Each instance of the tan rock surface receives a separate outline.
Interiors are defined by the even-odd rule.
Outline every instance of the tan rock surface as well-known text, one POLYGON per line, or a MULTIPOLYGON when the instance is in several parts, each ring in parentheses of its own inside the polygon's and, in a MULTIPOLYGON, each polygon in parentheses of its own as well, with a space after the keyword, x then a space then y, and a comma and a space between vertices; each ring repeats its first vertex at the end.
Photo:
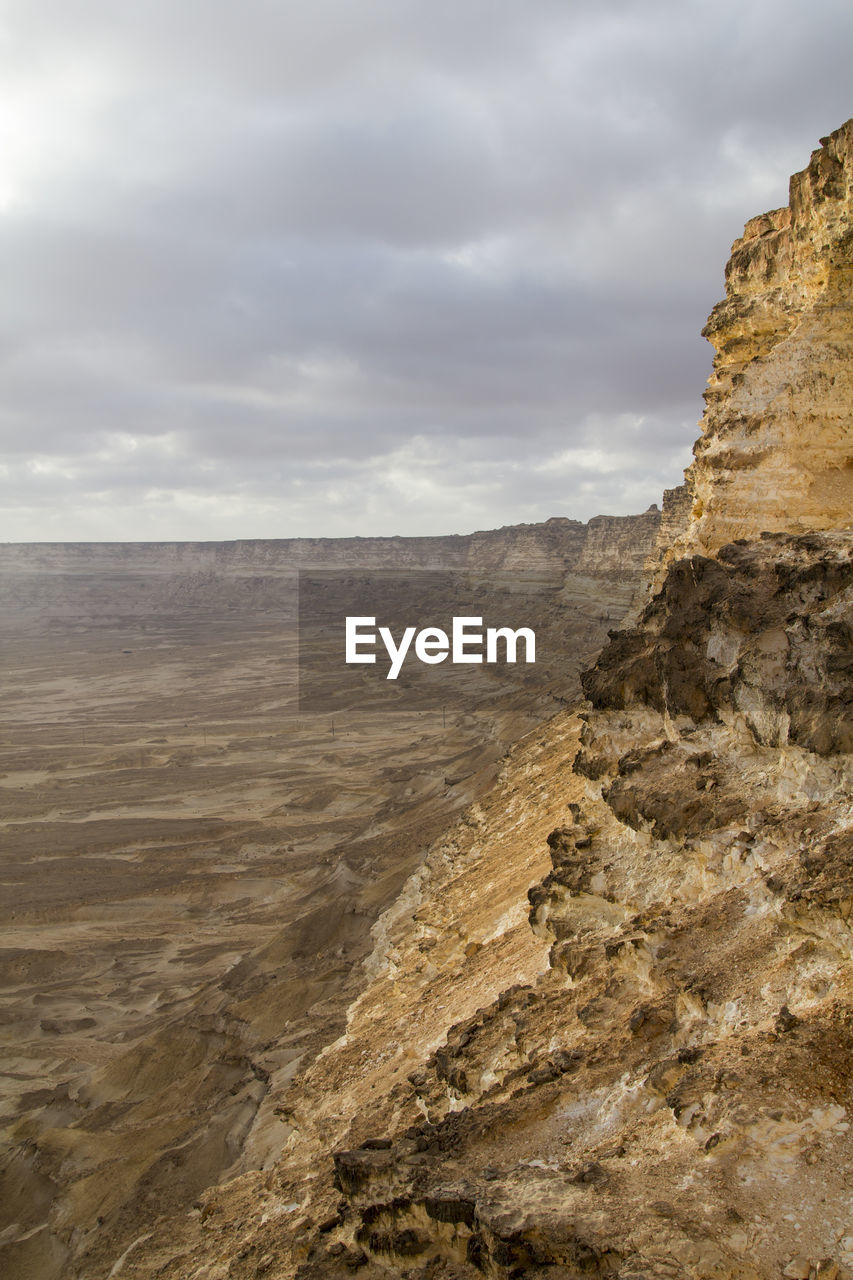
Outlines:
POLYGON ((853 760, 833 736, 814 742, 817 716, 836 724, 837 620, 849 628, 853 570, 849 539, 778 536, 741 549, 718 575, 671 572, 666 590, 631 632, 615 638, 591 675, 592 703, 575 756, 577 721, 561 715, 513 749, 497 787, 441 842, 377 926, 366 988, 349 1010, 345 1037, 329 1047, 282 1101, 296 1126, 286 1156, 267 1180, 249 1177, 210 1193, 177 1241, 156 1236, 126 1258, 121 1275, 179 1277, 426 1278, 623 1276, 771 1277, 794 1264, 814 1275, 852 1273, 850 1214, 853 907, 853 760), (664 669, 635 685, 638 657, 656 636, 719 655, 678 686, 664 669), (828 641, 827 677, 813 677, 809 662, 778 670, 779 617, 791 652, 803 657, 803 621, 828 641), (786 686, 792 708, 804 698, 813 716, 796 734, 782 732, 777 695, 786 686), (662 690, 696 687, 702 699, 666 705, 662 690), (519 920, 526 883, 529 889, 531 932, 519 920), (736 678, 714 679, 713 664, 736 678))
POLYGON ((791 178, 789 207, 752 218, 735 244, 726 271, 726 298, 714 308, 704 332, 715 348, 714 368, 705 395, 707 405, 694 462, 686 472, 694 505, 690 532, 674 544, 668 561, 693 551, 712 554, 727 542, 769 531, 802 531, 850 528, 853 515, 853 347, 849 313, 853 291, 853 119, 824 139, 806 169, 791 178))

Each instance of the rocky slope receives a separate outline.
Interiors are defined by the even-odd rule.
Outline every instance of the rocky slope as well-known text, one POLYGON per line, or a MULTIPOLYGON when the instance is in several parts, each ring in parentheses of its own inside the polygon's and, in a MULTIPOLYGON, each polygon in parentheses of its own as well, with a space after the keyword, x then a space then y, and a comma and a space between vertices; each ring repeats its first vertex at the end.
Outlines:
POLYGON ((688 480, 694 504, 688 533, 673 544, 669 559, 695 551, 711 555, 727 542, 769 531, 828 530, 849 523, 853 460, 850 436, 850 408, 853 397, 853 337, 850 324, 850 299, 853 286, 853 226, 851 222, 851 184, 853 180, 853 128, 849 122, 824 140, 805 170, 791 178, 789 206, 751 219, 734 245, 726 271, 726 298, 713 309, 704 332, 715 348, 714 369, 705 394, 707 407, 688 480))
MULTIPOLYGON (((615 639, 586 683, 591 699, 571 780, 557 773, 559 724, 550 727, 544 794, 537 794, 542 761, 517 756, 513 768, 526 770, 524 840, 536 835, 532 813, 557 819, 547 839, 552 869, 529 892, 532 933, 551 944, 547 965, 531 980, 522 947, 463 963, 446 952, 448 933, 481 941, 452 903, 466 869, 449 866, 401 932, 385 941, 378 974, 351 1015, 347 1038, 308 1075, 301 1111, 307 1132, 336 1139, 335 1175, 307 1199, 322 1210, 293 1253, 300 1277, 364 1276, 777 1276, 838 1275, 853 1265, 849 1059, 853 1043, 850 704, 850 609, 853 581, 850 537, 835 534, 803 539, 782 534, 727 552, 718 561, 679 562, 636 630, 615 639), (445 948, 440 969, 425 985, 423 952, 438 914, 445 948), (411 1038, 389 1027, 388 1008, 418 1008, 418 1029, 411 1038), (477 961, 506 983, 490 1000, 477 961), (346 1125, 342 1089, 360 1113, 346 1125), (454 1011, 443 1038, 435 1035, 443 1010, 454 1011), (372 1085, 385 1097, 371 1106, 372 1085)), ((497 829, 462 847, 462 861, 480 858, 474 893, 490 926, 491 880, 507 856, 499 838, 515 815, 507 804, 497 829)), ((271 1254, 272 1234, 261 1225, 243 1244, 258 1250, 221 1274, 248 1275, 271 1254)), ((286 1182, 280 1190, 304 1213, 298 1188, 286 1182)))

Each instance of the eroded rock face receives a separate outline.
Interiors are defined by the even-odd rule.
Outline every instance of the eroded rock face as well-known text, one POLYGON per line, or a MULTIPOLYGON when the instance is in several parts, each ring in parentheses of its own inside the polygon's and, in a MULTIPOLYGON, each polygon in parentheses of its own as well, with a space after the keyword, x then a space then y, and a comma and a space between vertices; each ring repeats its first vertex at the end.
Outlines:
MULTIPOLYGON (((343 1264, 366 1276, 457 1277, 702 1276, 850 1275, 853 1271, 853 1235, 849 1223, 852 1089, 847 1058, 853 1047, 853 822, 853 761, 835 698, 849 698, 849 640, 842 646, 835 628, 850 624, 850 540, 837 535, 773 536, 719 557, 678 562, 636 630, 615 635, 588 679, 594 707, 586 717, 562 821, 547 837, 552 870, 528 891, 531 928, 550 945, 549 966, 461 1020, 378 1109, 384 1149, 370 1150, 363 1116, 348 1131, 361 1142, 335 1155, 338 1218, 328 1240, 307 1234, 297 1275, 306 1280, 334 1274, 336 1242, 363 1251, 343 1264), (801 723, 795 712, 810 687, 815 694, 801 723)), ((404 938, 397 938, 395 989, 407 985, 404 938)), ((418 1007, 428 1018, 439 993, 419 994, 418 1007)), ((495 870, 486 849, 480 871, 485 886, 495 870)))
POLYGON ((765 532, 850 528, 853 481, 853 336, 850 324, 850 300, 853 287, 853 199, 853 119, 824 139, 805 170, 791 178, 789 206, 749 220, 726 269, 726 298, 715 307, 703 332, 716 349, 713 371, 705 395, 707 406, 688 479, 693 501, 693 518, 687 534, 672 547, 670 562, 690 551, 712 554, 731 541, 765 532))
POLYGON ((711 718, 743 718, 756 741, 766 746, 796 743, 820 754, 853 750, 853 635, 850 622, 853 599, 853 562, 850 536, 843 534, 793 536, 774 533, 755 543, 726 546, 715 559, 695 555, 672 564, 660 593, 646 609, 636 627, 616 633, 595 667, 583 676, 584 690, 596 708, 624 708, 641 698, 666 716, 688 715, 698 722, 711 718))

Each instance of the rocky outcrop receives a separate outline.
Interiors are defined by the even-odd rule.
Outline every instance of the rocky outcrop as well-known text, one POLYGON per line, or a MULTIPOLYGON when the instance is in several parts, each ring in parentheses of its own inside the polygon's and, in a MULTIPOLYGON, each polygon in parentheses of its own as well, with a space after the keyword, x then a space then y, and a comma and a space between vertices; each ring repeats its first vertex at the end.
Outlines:
POLYGON ((670 550, 685 534, 689 525, 693 502, 688 484, 685 482, 679 486, 664 490, 660 522, 654 546, 644 565, 645 589, 640 591, 638 599, 638 608, 649 599, 652 584, 660 585, 660 570, 669 557, 670 550))
POLYGON ((654 545, 662 523, 661 512, 655 504, 645 512, 631 518, 603 516, 594 517, 587 523, 584 546, 575 568, 578 573, 620 572, 640 576, 649 548, 654 545))
POLYGON ((625 709, 639 701, 671 720, 685 714, 697 722, 709 718, 742 721, 755 742, 765 747, 794 744, 821 755, 853 751, 853 631, 850 618, 851 536, 839 533, 801 536, 766 534, 759 542, 728 545, 715 559, 695 556, 676 562, 636 628, 616 633, 596 666, 583 677, 584 690, 596 708, 625 709))
POLYGON ((850 527, 853 478, 853 340, 850 323, 850 299, 853 286, 853 225, 851 221, 851 185, 853 181, 853 119, 827 137, 806 168, 790 180, 790 206, 751 219, 734 245, 726 271, 726 298, 715 307, 703 332, 715 348, 714 368, 705 395, 707 406, 688 479, 693 505, 691 528, 670 550, 669 562, 692 550, 711 555, 728 542, 770 531, 800 532, 850 527))

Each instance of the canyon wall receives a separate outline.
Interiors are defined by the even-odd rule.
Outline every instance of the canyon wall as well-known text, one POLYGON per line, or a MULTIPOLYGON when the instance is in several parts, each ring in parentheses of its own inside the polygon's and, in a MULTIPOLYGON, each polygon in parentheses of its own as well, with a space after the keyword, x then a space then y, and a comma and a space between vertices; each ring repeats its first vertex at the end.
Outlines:
POLYGON ((629 572, 642 566, 637 558, 656 534, 659 514, 654 506, 641 515, 624 517, 597 516, 587 523, 559 516, 538 524, 522 524, 468 534, 444 536, 264 539, 217 542, 73 543, 0 543, 0 577, 38 574, 140 574, 162 576, 214 573, 223 577, 251 575, 284 576, 300 568, 472 568, 476 569, 553 568, 629 572))
POLYGON ((726 271, 726 297, 713 310, 703 332, 715 348, 714 368, 705 393, 706 409, 694 461, 687 474, 693 504, 690 528, 672 547, 669 560, 692 551, 713 553, 726 543, 763 532, 823 530, 850 526, 853 459, 850 430, 853 399, 853 340, 849 320, 853 273, 853 228, 850 217, 853 170, 853 127, 850 122, 824 139, 805 170, 791 177, 789 206, 751 219, 734 245, 726 271))
MULTIPOLYGON (((284 617, 294 612, 296 575, 300 569, 392 569, 400 571, 438 569, 578 575, 580 596, 589 595, 587 579, 637 583, 661 521, 656 507, 640 515, 624 517, 598 516, 586 524, 558 516, 545 522, 446 537, 318 538, 192 543, 0 543, 0 614, 5 628, 76 619, 114 620, 211 614, 223 617, 243 612, 284 617)), ((626 607, 618 602, 612 616, 619 617, 626 607)))

